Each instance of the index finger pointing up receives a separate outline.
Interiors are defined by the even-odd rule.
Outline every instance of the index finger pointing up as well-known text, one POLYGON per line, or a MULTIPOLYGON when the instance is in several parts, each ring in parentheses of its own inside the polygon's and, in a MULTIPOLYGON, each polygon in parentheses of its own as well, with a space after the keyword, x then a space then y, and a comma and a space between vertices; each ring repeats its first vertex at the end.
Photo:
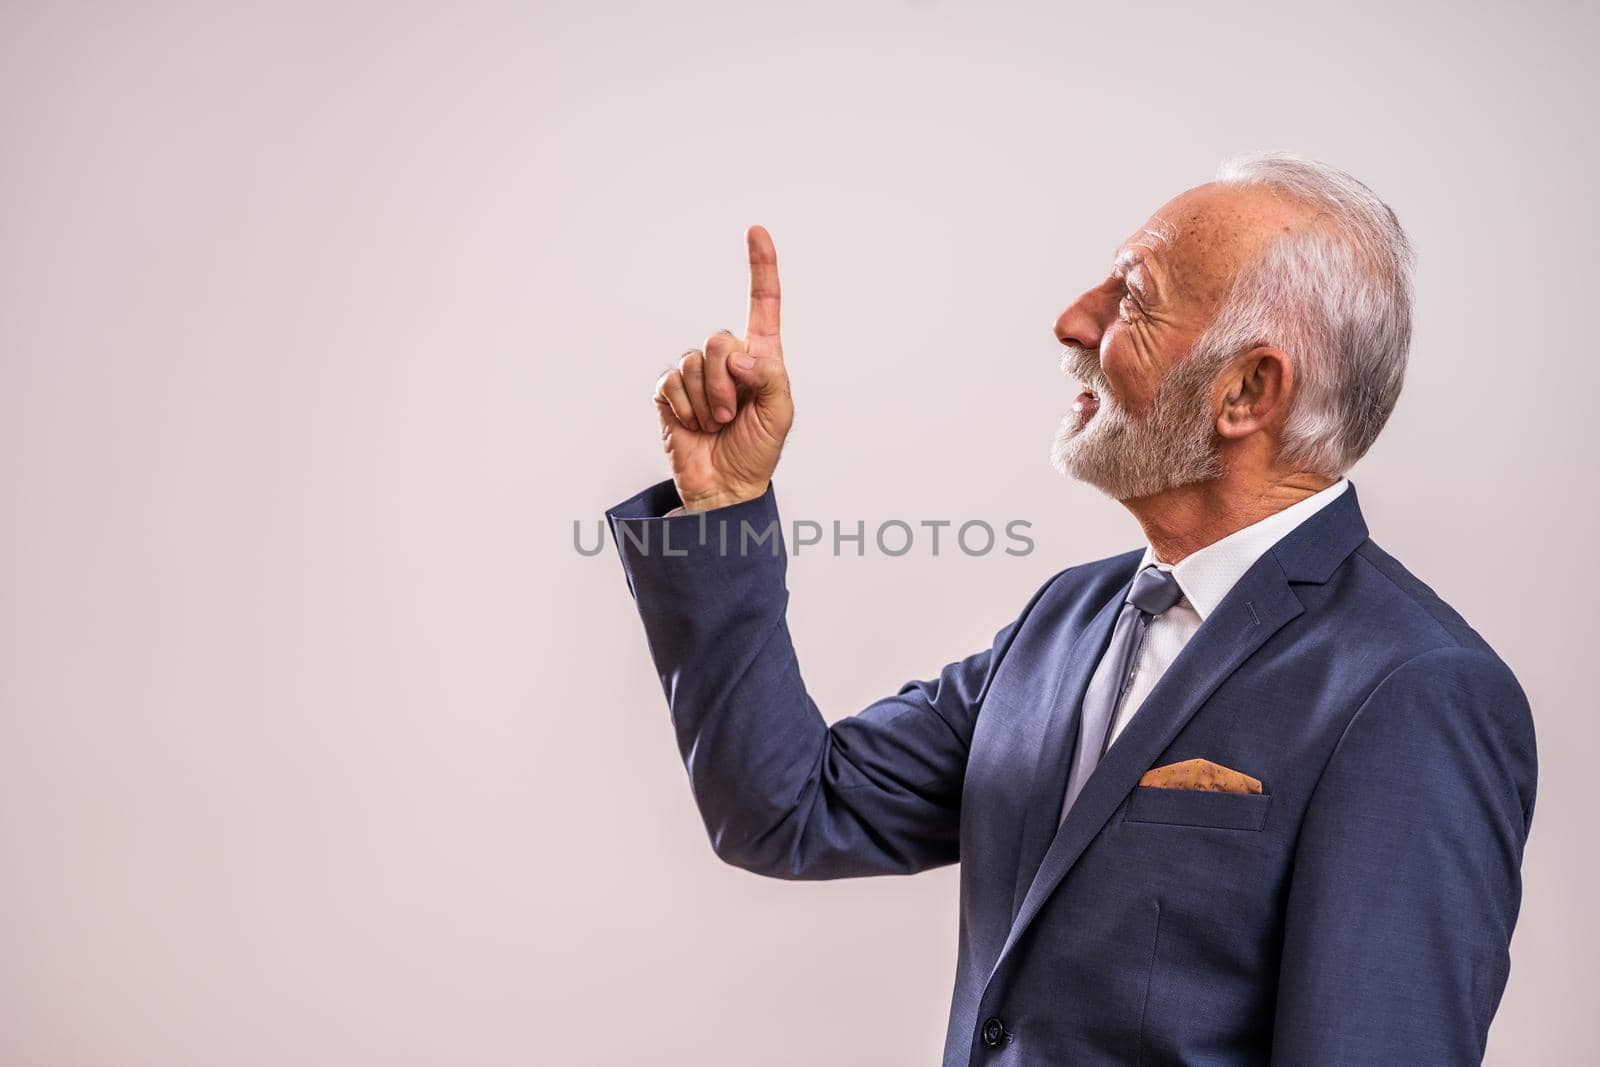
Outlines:
POLYGON ((769 233, 761 225, 753 225, 747 231, 750 283, 750 304, 746 331, 747 339, 767 338, 772 339, 779 335, 780 321, 780 289, 775 248, 769 233))

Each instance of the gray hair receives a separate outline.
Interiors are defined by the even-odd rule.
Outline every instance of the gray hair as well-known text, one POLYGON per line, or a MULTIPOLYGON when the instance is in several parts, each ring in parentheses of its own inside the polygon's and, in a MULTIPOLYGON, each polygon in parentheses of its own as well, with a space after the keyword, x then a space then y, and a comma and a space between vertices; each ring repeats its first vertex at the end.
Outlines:
POLYGON ((1312 224, 1274 239, 1236 278, 1221 310, 1196 344, 1193 354, 1217 366, 1254 345, 1268 344, 1283 349, 1292 359, 1296 382, 1281 460, 1333 478, 1344 473, 1369 449, 1390 416, 1402 388, 1411 334, 1413 252, 1394 212, 1362 182, 1326 164, 1282 152, 1241 154, 1222 163, 1215 180, 1222 185, 1264 185, 1315 210, 1312 224))

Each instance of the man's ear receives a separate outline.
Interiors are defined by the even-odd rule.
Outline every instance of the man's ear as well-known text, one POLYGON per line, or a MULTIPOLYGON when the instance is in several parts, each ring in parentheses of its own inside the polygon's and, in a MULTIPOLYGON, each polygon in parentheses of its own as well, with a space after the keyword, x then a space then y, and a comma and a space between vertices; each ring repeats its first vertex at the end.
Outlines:
POLYGON ((1277 427, 1284 421, 1293 384, 1293 369, 1287 356, 1282 350, 1269 346, 1257 346, 1244 353, 1234 361, 1219 383, 1217 431, 1224 438, 1238 440, 1264 429, 1277 427))

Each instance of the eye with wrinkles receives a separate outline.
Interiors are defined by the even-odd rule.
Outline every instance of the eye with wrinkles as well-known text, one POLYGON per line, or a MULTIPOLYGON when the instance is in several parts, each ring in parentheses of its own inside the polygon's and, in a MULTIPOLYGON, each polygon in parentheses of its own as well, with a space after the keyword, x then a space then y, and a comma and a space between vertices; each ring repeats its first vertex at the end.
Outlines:
POLYGON ((1145 281, 1143 263, 1138 260, 1126 266, 1113 269, 1112 276, 1119 285, 1121 292, 1118 305, 1118 316, 1124 321, 1129 321, 1144 311, 1145 293, 1145 281))
POLYGON ((1129 269, 1124 276, 1124 283, 1129 292, 1141 301, 1147 296, 1147 273, 1144 263, 1140 262, 1129 269))
POLYGON ((1118 315, 1121 320, 1128 321, 1141 314, 1143 310, 1138 291, 1124 280, 1123 293, 1118 304, 1118 315))

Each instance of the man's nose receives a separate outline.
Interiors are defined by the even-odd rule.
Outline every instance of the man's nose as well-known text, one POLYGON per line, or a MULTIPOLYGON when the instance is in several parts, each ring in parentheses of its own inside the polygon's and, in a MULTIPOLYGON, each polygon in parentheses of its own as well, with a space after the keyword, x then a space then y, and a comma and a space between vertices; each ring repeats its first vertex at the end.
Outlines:
POLYGON ((1088 349, 1097 349, 1105 330, 1109 324, 1108 314, 1114 314, 1114 305, 1108 306, 1098 288, 1086 292, 1061 313, 1054 325, 1054 335, 1060 343, 1088 349))

